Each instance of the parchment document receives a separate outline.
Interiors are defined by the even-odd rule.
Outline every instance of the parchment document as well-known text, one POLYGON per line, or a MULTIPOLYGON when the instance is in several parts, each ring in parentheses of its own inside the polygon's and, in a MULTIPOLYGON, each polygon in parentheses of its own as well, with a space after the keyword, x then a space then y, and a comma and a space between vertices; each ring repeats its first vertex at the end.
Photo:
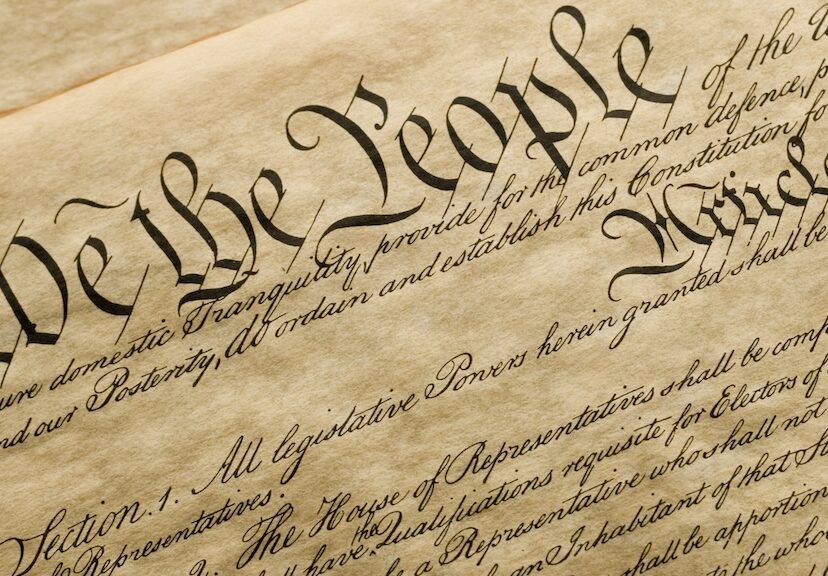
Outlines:
MULTIPOLYGON (((308 0, 255 19, 250 23, 109 74, 0 117, 0 576, 233 576, 828 575, 828 131, 828 3, 823 2, 617 2, 308 0)), ((4 77, 10 95, 19 79, 4 77)))

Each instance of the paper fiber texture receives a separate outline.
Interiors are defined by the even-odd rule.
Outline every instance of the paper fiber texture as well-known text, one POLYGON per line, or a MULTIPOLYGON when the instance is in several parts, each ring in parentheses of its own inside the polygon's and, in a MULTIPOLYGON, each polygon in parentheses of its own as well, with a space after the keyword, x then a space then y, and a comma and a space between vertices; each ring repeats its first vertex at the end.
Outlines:
POLYGON ((113 74, 0 118, 0 246, 0 358, 3 376, 0 391, 0 571, 1 575, 481 575, 822 575, 828 570, 828 471, 826 258, 828 183, 828 3, 787 3, 310 1, 113 74))
POLYGON ((0 4, 0 21, 3 33, 0 68, 4 80, 0 101, 0 114, 8 114, 128 66, 134 65, 213 35, 222 33, 283 8, 296 4, 297 0, 202 0, 191 2, 152 0, 137 2, 111 2, 107 0, 41 0, 37 2, 22 0, 8 0, 0 4))

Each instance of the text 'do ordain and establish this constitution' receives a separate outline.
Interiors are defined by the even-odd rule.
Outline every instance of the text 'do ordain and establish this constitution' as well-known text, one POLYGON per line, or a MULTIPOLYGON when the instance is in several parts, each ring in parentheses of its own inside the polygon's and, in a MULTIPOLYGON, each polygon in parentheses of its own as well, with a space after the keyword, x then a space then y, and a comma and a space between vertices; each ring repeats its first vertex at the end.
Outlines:
POLYGON ((229 576, 828 575, 828 3, 550 2, 345 1, 309 0, 236 29, 115 73, 0 118, 0 415, 0 576, 229 576))

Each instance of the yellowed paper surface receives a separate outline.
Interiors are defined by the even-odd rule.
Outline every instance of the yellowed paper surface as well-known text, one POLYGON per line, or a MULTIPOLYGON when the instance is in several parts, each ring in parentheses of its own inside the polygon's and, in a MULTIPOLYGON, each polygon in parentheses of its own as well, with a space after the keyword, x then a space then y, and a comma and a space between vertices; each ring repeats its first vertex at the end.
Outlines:
POLYGON ((247 0, 239 1, 213 0, 193 2, 170 2, 147 0, 139 2, 109 2, 105 0, 58 0, 31 2, 23 0, 10 0, 0 4, 0 20, 3 24, 3 41, 0 71, 5 80, 0 98, 0 113, 6 114, 44 100, 108 74, 231 29, 295 4, 296 0, 247 0))
POLYGON ((826 574, 828 313, 826 309, 828 4, 685 3, 345 2, 309 1, 108 76, 1 118, 0 285, 0 448, 0 575, 461 575, 826 574))

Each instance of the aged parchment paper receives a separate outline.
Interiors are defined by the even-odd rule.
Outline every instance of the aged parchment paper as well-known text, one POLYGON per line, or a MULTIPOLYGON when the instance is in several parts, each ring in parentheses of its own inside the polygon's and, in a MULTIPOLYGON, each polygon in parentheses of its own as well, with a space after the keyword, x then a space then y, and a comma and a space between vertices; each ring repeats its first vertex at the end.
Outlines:
POLYGON ((6 114, 47 99, 108 74, 237 27, 295 4, 298 0, 244 0, 240 1, 212 0, 193 2, 166 2, 155 0, 136 2, 110 2, 106 0, 55 0, 32 2, 21 0, 9 0, 0 4, 0 20, 3 24, 3 45, 0 72, 5 79, 0 104, 0 114, 6 114))
POLYGON ((828 335, 826 271, 828 3, 616 3, 309 1, 108 75, 0 118, 3 258, 0 262, 0 448, 0 575, 461 575, 826 574, 826 374, 828 335))

